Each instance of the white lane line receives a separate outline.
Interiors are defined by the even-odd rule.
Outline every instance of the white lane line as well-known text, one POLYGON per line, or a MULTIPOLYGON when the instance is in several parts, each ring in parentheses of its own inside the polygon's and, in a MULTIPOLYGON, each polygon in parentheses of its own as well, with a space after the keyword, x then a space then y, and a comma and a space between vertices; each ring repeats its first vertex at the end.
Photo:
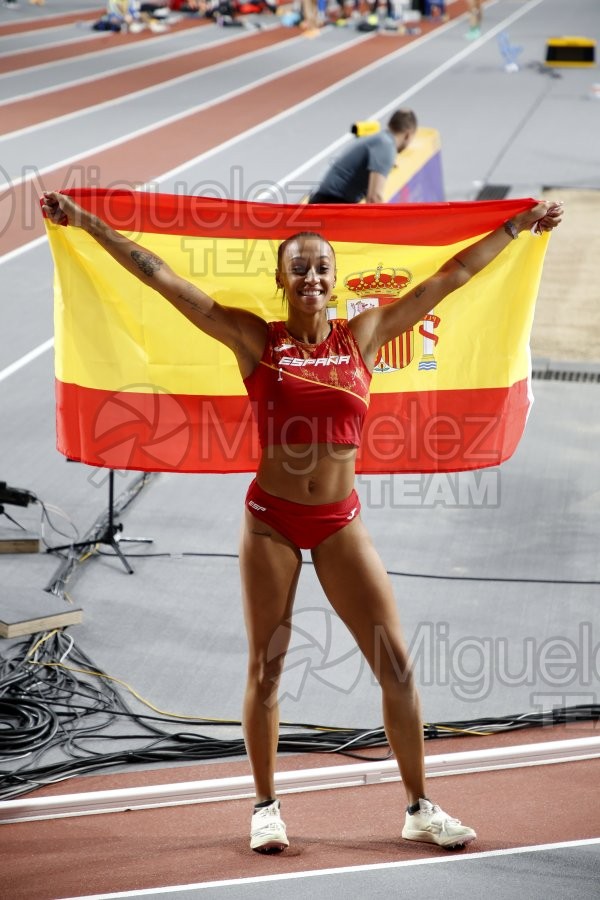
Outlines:
MULTIPOLYGON (((34 132, 38 132, 42 128, 59 126, 74 119, 80 119, 85 116, 94 114, 104 109, 114 109, 120 105, 136 101, 145 96, 180 85, 193 79, 208 77, 240 62, 246 62, 250 59, 259 59, 263 56, 288 46, 305 40, 301 35, 283 43, 243 52, 233 57, 203 68, 194 70, 175 77, 166 79, 136 91, 128 92, 101 102, 52 118, 0 135, 0 143, 34 132)), ((98 80, 98 75, 84 79, 87 81, 98 80)), ((144 65, 150 68, 153 64, 147 61, 144 65)), ((101 77, 114 74, 104 72, 101 77)), ((209 105, 222 101, 212 100, 209 105)), ((126 69, 121 69, 114 73, 119 74, 126 69)), ((158 127, 155 122, 150 128, 158 127)), ((189 110, 181 114, 188 115, 189 110)), ((224 99, 229 99, 226 94, 224 99)), ((197 51, 185 51, 188 53, 197 51)))
POLYGON ((530 853, 545 852, 564 849, 573 849, 600 844, 600 838, 593 838, 479 852, 471 852, 461 855, 449 855, 386 863, 370 864, 275 874, 271 875, 160 887, 149 887, 145 889, 97 895, 83 895, 76 897, 65 898, 65 900, 118 900, 118 898, 143 897, 153 897, 160 894, 176 893, 186 891, 232 887, 238 887, 307 878, 332 876, 339 877, 345 874, 391 870, 402 868, 410 868, 419 866, 468 864, 485 859, 491 859, 504 856, 510 857, 530 853))
MULTIPOLYGON (((297 112, 349 85, 366 74, 400 58, 434 39, 460 22, 465 16, 450 21, 398 50, 362 68, 357 72, 340 80, 303 101, 228 140, 163 174, 155 179, 155 185, 170 179, 205 160, 232 147, 249 137, 293 115, 297 112)), ((407 98, 412 96, 473 52, 483 43, 500 31, 531 8, 536 6, 545 0, 529 0, 528 5, 510 17, 483 37, 456 54, 403 94, 374 114, 372 118, 378 118, 395 109, 407 98)), ((284 186, 352 138, 345 134, 278 182, 274 183, 275 188, 284 186)), ((258 201, 269 200, 274 195, 268 190, 260 193, 253 200, 258 201)), ((499 1, 495 0, 490 6, 499 1)))
MULTIPOLYGON (((195 781, 127 787, 46 797, 37 797, 0 801, 0 824, 103 814, 111 814, 156 808, 246 799, 253 796, 254 787, 251 775, 245 775, 195 781)), ((592 737, 432 755, 425 756, 426 778, 442 777, 570 762, 587 761, 600 758, 600 737, 592 737)), ((400 781, 400 775, 395 760, 380 762, 362 762, 357 764, 328 766, 279 772, 275 774, 275 787, 278 794, 284 794, 363 787, 400 781)))
MULTIPOLYGON (((8 181, 5 191, 70 165, 93 154, 95 156, 105 151, 127 143, 147 134, 154 132, 235 98, 251 92, 264 85, 271 83, 275 84, 284 76, 306 68, 313 64, 372 38, 372 33, 361 36, 351 43, 342 45, 338 48, 325 50, 313 57, 296 62, 277 72, 257 79, 251 83, 242 85, 219 96, 163 118, 148 125, 106 142, 89 148, 55 162, 41 169, 28 171, 26 175, 15 178, 8 181)), ((364 69, 352 76, 353 79, 362 76, 364 69)), ((133 95, 129 95, 121 102, 126 102, 133 95)), ((82 110, 79 115, 86 115, 88 111, 82 110)), ((253 133, 251 129, 241 135, 253 133)), ((224 144, 216 148, 215 153, 219 150, 224 144)), ((113 106, 120 101, 112 101, 113 106)), ((38 125, 38 130, 44 126, 38 125)))
MULTIPOLYGON (((11 19, 10 23, 4 22, 0 26, 0 37, 11 36, 32 31, 38 32, 45 29, 25 29, 21 32, 13 32, 9 30, 15 25, 29 25, 36 21, 30 18, 23 17, 16 19, 11 19)), ((79 14, 83 15, 90 12, 90 8, 87 6, 73 10, 72 8, 68 13, 63 12, 44 13, 44 22, 63 17, 67 15, 79 14)), ((98 16, 102 15, 104 12, 99 3, 97 11, 98 16)), ((60 27, 60 24, 49 27, 60 27)), ((67 22, 63 25, 75 24, 67 22)), ((92 21, 90 20, 76 20, 79 21, 92 21)))
MULTIPOLYGON (((81 32, 74 37, 56 41, 53 43, 36 44, 31 46, 13 50, 1 50, 2 59, 23 54, 30 54, 34 55, 37 51, 51 49, 59 49, 74 43, 79 43, 88 41, 92 42, 97 40, 103 36, 101 32, 95 32, 91 31, 89 35, 81 32)), ((8 39, 7 35, 4 39, 0 34, 0 40, 8 39)), ((28 71, 28 68, 24 70, 28 71)))
MULTIPOLYGON (((155 183, 160 184, 160 182, 174 177, 189 168, 233 146, 247 138, 261 131, 274 125, 334 93, 339 89, 350 85, 359 79, 385 65, 395 61, 433 39, 454 23, 450 22, 392 53, 361 68, 356 72, 340 80, 276 115, 222 143, 202 153, 156 178, 155 183)), ((332 144, 325 152, 330 152, 332 144)), ((398 105, 395 99, 393 106, 398 105)), ((254 199, 260 199, 261 195, 254 199)))
POLYGON ((0 256, 0 265, 7 263, 26 252, 47 243, 46 234, 37 238, 12 250, 5 253, 0 256))
MULTIPOLYGON (((400 58, 434 39, 460 22, 463 17, 454 19, 396 51, 362 68, 357 72, 340 80, 303 101, 232 138, 163 174, 155 179, 156 184, 180 174, 189 168, 229 148, 264 129, 278 123, 299 111, 349 85, 366 74, 400 58)), ((476 49, 488 39, 487 35, 452 57, 406 92, 379 111, 373 114, 373 118, 381 117, 391 110, 397 108, 403 101, 437 78, 476 49)), ((275 183, 273 187, 282 187, 310 167, 351 139, 350 135, 346 134, 314 156, 280 181, 275 183)), ((261 201, 272 199, 272 195, 268 189, 258 194, 254 200, 261 201)), ((508 18, 509 23, 524 13, 520 12, 508 18)), ((530 0, 530 4, 537 5, 545 0, 530 0)), ((507 21, 496 29, 500 30, 507 25, 507 21)))
MULTIPOLYGON (((128 43, 112 48, 108 52, 105 46, 101 49, 88 52, 77 57, 65 59, 58 59, 48 62, 43 62, 36 65, 32 65, 23 70, 29 73, 41 69, 46 69, 72 62, 76 59, 86 60, 108 53, 125 53, 135 47, 143 46, 144 42, 140 43, 128 43)), ((160 48, 156 45, 168 41, 172 42, 174 37, 185 32, 179 32, 177 33, 168 33, 161 35, 155 35, 152 39, 152 49, 157 51, 156 56, 161 57, 160 48)), ((0 79, 7 77, 14 77, 15 72, 0 73, 0 79)), ((103 12, 99 10, 99 16, 103 12)))
MULTIPOLYGON (((136 69, 146 67, 150 68, 156 63, 147 56, 135 62, 115 66, 89 75, 76 78, 55 85, 51 85, 10 97, 0 101, 0 107, 9 104, 80 86, 99 79, 129 72, 136 69)), ((158 58, 160 62, 171 60, 204 51, 230 43, 229 37, 218 38, 213 42, 199 43, 166 53, 161 53, 158 58)), ((239 36, 240 40, 247 39, 259 32, 253 31, 248 31, 239 36)), ((98 55, 106 55, 107 50, 98 53, 86 54, 85 59, 98 55)), ((107 51, 111 54, 117 50, 131 49, 131 45, 107 51)), ((71 60, 60 60, 60 62, 71 62, 71 60)), ((15 73, 5 73, 11 76, 15 73)), ((23 71, 30 72, 30 68, 23 71)), ((292 43, 294 38, 288 42, 292 43)))
POLYGON ((50 338, 2 370, 0 370, 0 382, 1 382, 34 360, 51 348, 54 344, 54 339, 50 338))
MULTIPOLYGON (((410 98, 444 74, 455 65, 473 53, 481 46, 494 38, 515 21, 538 6, 543 0, 530 0, 527 4, 515 12, 496 26, 432 71, 426 76, 388 104, 372 114, 371 119, 381 119, 400 106, 410 98)), ((310 158, 279 181, 273 184, 273 189, 283 189, 292 182, 326 157, 331 155, 353 138, 348 134, 344 134, 341 138, 333 142, 317 154, 310 158)), ((274 195, 271 189, 264 191, 257 195, 256 201, 269 201, 274 195)), ((445 28, 452 27, 461 21, 463 17, 448 22, 445 28)), ((302 107, 298 105, 291 112, 302 107)), ((416 46, 416 42, 409 47, 416 46)))

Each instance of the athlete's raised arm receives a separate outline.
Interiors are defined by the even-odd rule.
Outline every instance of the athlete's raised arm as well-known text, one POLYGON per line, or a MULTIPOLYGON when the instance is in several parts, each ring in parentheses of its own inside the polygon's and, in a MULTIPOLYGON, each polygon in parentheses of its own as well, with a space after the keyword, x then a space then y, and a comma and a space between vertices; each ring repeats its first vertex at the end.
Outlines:
POLYGON ((521 231, 531 229, 534 224, 539 231, 550 231, 560 223, 563 211, 561 203, 540 202, 529 209, 518 214, 495 230, 445 262, 440 269, 401 298, 389 305, 369 310, 351 320, 351 327, 367 362, 374 358, 379 348, 417 323, 449 294, 466 284, 470 279, 493 261, 521 231))
POLYGON ((266 323, 259 317, 247 311, 221 305, 198 287, 176 273, 159 257, 113 229, 98 217, 83 209, 68 196, 57 192, 45 192, 42 208, 46 216, 56 224, 65 224, 81 228, 91 235, 115 260, 136 277, 162 295, 199 329, 232 349, 235 354, 243 376, 250 373, 261 357, 266 335, 266 323))

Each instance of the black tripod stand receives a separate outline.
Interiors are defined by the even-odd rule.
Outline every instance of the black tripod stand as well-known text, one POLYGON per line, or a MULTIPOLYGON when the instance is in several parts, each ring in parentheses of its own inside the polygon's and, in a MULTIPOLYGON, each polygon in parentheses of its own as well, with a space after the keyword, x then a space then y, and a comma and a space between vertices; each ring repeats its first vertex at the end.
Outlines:
MULTIPOLYGON (((128 574, 134 574, 133 569, 123 553, 119 545, 122 542, 137 543, 152 543, 152 539, 139 537, 135 538, 120 536, 124 525, 115 522, 114 485, 114 469, 108 469, 108 506, 107 513, 99 520, 95 524, 87 538, 82 541, 49 548, 49 552, 65 550, 82 550, 100 544, 111 546, 115 554, 121 561, 128 574), (95 528, 99 533, 94 533, 95 528)), ((138 482, 136 493, 143 487, 148 476, 144 474, 138 482)), ((56 576, 46 589, 51 590, 53 585, 56 581, 56 576)))
POLYGON ((7 512, 4 505, 0 504, 0 516, 4 516, 8 519, 21 530, 26 531, 27 529, 22 525, 7 512))

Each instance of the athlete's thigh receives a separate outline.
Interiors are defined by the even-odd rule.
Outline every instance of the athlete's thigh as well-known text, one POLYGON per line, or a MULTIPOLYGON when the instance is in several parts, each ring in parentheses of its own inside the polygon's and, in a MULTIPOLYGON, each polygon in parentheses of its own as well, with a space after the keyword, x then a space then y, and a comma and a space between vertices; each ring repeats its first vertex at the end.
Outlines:
POLYGON ((279 534, 244 510, 240 552, 240 564, 245 621, 250 647, 258 652, 269 647, 269 653, 276 655, 285 651, 290 635, 290 620, 296 588, 302 563, 300 551, 279 534), (273 646, 273 641, 277 641, 278 647, 273 646))
POLYGON ((371 664, 383 646, 393 650, 394 657, 403 665, 408 659, 396 603, 389 577, 365 527, 361 520, 357 519, 320 544, 312 553, 317 575, 328 599, 335 611, 353 633, 361 649, 371 664))

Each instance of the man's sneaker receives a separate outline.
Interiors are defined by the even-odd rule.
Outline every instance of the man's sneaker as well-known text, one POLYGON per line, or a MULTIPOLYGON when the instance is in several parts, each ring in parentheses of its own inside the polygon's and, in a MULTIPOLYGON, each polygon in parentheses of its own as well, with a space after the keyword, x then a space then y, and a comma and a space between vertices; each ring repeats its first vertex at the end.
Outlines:
POLYGON ((285 825, 280 816, 280 800, 275 800, 270 805, 255 809, 251 821, 251 837, 250 848, 258 852, 271 853, 280 852, 289 846, 289 842, 287 838, 285 825))
POLYGON ((434 843, 442 847, 449 849, 466 845, 476 838, 476 832, 472 829, 461 824, 459 820, 450 816, 437 805, 426 799, 419 799, 419 810, 412 815, 407 812, 402 837, 406 839, 434 843))

